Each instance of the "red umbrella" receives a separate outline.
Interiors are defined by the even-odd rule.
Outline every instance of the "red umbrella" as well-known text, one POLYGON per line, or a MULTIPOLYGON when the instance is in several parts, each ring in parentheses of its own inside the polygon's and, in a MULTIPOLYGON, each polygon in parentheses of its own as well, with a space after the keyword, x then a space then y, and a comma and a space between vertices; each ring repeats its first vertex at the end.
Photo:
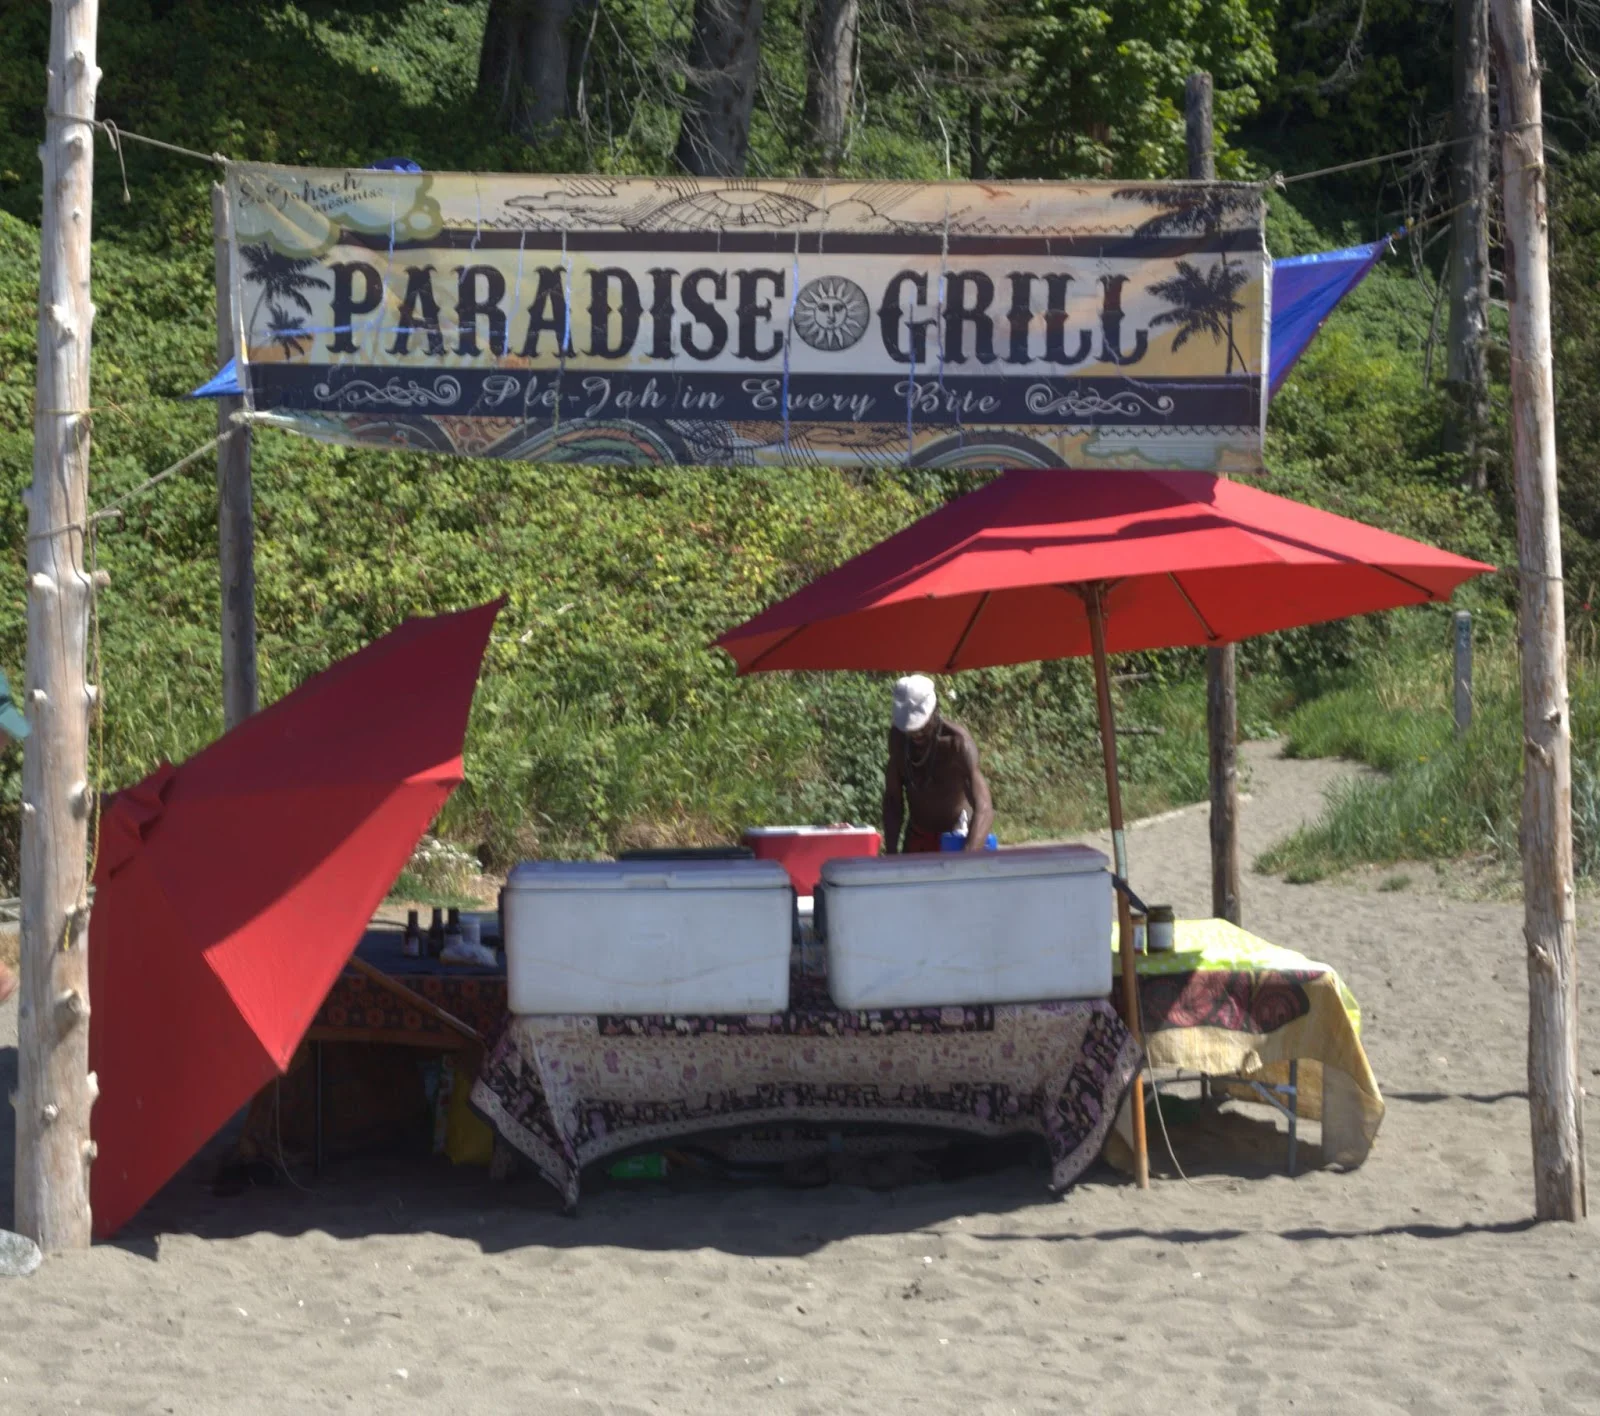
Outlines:
POLYGON ((944 671, 1085 655, 1092 651, 1087 603, 1076 587, 1102 584, 1108 652, 1227 643, 1276 630, 1448 597, 1459 583, 1492 567, 1213 475, 1182 471, 1013 471, 919 521, 718 639, 743 672, 774 669, 915 669, 944 671))
POLYGON ((92 1174, 93 1227, 101 1238, 115 1232, 267 1081, 284 1071, 318 1008, 418 840, 462 776, 462 740, 496 604, 436 618, 412 620, 307 682, 176 768, 165 764, 144 781, 109 799, 103 815, 90 928, 91 1064, 101 1089, 92 1122, 98 1154, 92 1174))
MULTIPOLYGON (((744 673, 774 669, 954 670, 1093 654, 1116 874, 1128 878, 1106 652, 1227 643, 1262 633, 1409 604, 1447 599, 1459 583, 1492 567, 1208 474, 1188 471, 1012 471, 865 552, 717 640, 744 673)), ((1127 898, 1118 892, 1125 1017, 1138 1032, 1132 930, 1127 898)), ((1134 1089, 1134 1148, 1142 1185, 1147 1175, 1141 1093, 1134 1089)))

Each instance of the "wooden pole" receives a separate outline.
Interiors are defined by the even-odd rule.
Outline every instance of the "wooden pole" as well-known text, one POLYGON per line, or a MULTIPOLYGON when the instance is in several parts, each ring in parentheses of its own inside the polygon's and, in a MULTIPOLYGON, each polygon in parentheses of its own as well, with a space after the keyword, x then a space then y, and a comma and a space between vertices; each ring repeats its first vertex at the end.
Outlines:
POLYGON ((1528 1086, 1537 1218, 1575 1220, 1586 1215, 1582 1107, 1577 1046, 1578 1024, 1571 810, 1571 765, 1553 395, 1547 215, 1540 80, 1531 0, 1491 0, 1491 37, 1498 80, 1505 276, 1509 315, 1512 457, 1517 513, 1520 654, 1524 742, 1521 842, 1529 997, 1528 1086))
POLYGON ((348 966, 406 1003, 474 1042, 481 1044, 484 1039, 477 1031, 438 1005, 368 962, 353 954, 348 961, 348 966))
MULTIPOLYGON (((226 436, 218 449, 218 530, 221 591, 222 683, 225 728, 232 728, 256 711, 258 704, 253 543, 252 445, 249 425, 232 421, 245 408, 242 398, 218 399, 218 431, 226 436)), ((226 186, 214 184, 212 190, 218 360, 223 367, 237 355, 237 322, 234 311, 231 260, 231 226, 226 186)))
MULTIPOLYGON (((1238 807, 1236 656, 1233 645, 1207 649, 1207 724, 1209 751, 1210 823, 1213 916, 1241 924, 1238 807)), ((1188 174, 1191 179, 1212 181, 1216 180, 1211 74, 1195 73, 1186 81, 1185 102, 1188 174)))
POLYGON ((91 1232, 89 1181, 94 1154, 89 1122, 97 1085, 88 1071, 87 824, 94 797, 88 782, 88 731, 96 690, 86 683, 85 657, 92 583, 84 567, 90 436, 90 351, 94 311, 90 296, 91 233, 98 0, 53 0, 49 48, 46 137, 42 147, 43 189, 33 482, 28 498, 27 708, 32 730, 25 746, 22 801, 19 1041, 16 1110, 15 1212, 17 1228, 48 1252, 89 1247, 91 1232))
MULTIPOLYGON (((1084 589, 1090 631, 1115 873, 1125 882, 1129 879, 1121 798, 1115 725, 1105 644, 1103 587, 1094 583, 1084 589)), ((1124 1018, 1135 1039, 1143 1044, 1130 902, 1120 888, 1117 892, 1120 965, 1124 1018)), ((1141 1077, 1136 1077, 1131 1093, 1136 1185, 1143 1190, 1149 1186, 1149 1162, 1141 1077)))
POLYGON ((1458 735, 1464 735, 1470 727, 1473 709, 1472 675, 1473 669, 1473 654, 1471 614, 1467 611, 1456 611, 1453 617, 1453 706, 1455 726, 1458 735))
POLYGON ((1196 180, 1215 181, 1215 169, 1213 114, 1213 81, 1210 73, 1193 73, 1186 79, 1185 104, 1187 160, 1188 177, 1196 180))
POLYGON ((1450 192, 1453 211, 1449 269, 1449 313, 1446 378, 1448 395, 1445 447, 1462 457, 1462 482, 1467 489, 1482 492, 1486 486, 1489 398, 1486 355, 1489 332, 1489 210, 1491 138, 1488 47, 1488 0, 1454 0, 1454 86, 1450 192))

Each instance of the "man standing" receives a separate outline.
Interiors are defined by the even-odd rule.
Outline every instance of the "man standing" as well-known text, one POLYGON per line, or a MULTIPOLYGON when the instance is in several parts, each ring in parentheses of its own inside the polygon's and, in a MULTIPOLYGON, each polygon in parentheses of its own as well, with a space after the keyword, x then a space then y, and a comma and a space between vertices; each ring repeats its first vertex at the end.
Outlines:
POLYGON ((992 826, 993 812, 989 788, 980 768, 977 747, 966 727, 940 714, 934 682, 924 675, 900 678, 893 689, 893 725, 889 733, 883 812, 883 833, 886 853, 938 852, 942 833, 958 829, 964 814, 968 824, 966 851, 982 850, 992 826), (901 831, 909 806, 909 821, 902 844, 901 831))

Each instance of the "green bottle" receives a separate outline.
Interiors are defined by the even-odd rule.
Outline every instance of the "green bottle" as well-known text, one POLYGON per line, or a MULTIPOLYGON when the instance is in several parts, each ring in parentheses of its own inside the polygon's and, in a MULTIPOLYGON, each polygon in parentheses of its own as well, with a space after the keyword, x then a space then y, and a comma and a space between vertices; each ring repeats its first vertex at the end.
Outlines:
POLYGON ((612 1164, 608 1172, 612 1178, 625 1180, 666 1178, 669 1168, 667 1156, 659 1153, 649 1153, 624 1158, 612 1164))

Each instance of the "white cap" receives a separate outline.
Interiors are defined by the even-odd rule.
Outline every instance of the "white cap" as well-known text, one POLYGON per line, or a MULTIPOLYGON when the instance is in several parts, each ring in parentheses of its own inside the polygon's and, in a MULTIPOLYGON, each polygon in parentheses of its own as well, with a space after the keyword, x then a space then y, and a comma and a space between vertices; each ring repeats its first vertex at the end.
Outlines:
POLYGON ((925 675, 912 675, 898 679, 893 688, 893 724, 900 731, 910 733, 918 731, 928 723, 937 709, 937 695, 933 681, 925 675))

